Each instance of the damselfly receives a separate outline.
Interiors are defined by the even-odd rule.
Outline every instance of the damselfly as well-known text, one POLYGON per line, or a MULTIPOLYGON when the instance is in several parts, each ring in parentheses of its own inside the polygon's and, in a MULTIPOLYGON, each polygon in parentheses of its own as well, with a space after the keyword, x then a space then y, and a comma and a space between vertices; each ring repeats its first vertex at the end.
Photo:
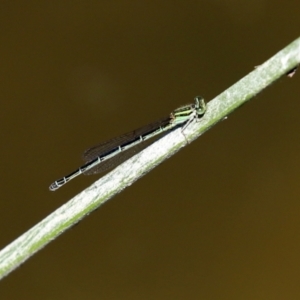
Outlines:
POLYGON ((83 173, 87 175, 99 173, 107 170, 116 166, 132 156, 137 152, 136 149, 137 146, 139 151, 145 147, 141 146, 140 144, 149 139, 180 125, 184 125, 182 129, 183 130, 193 121, 199 119, 206 112, 206 106, 202 97, 195 97, 195 103, 186 105, 175 109, 168 117, 142 127, 138 129, 101 143, 85 151, 83 157, 86 162, 87 163, 73 172, 52 183, 49 188, 53 192, 74 178, 83 173))

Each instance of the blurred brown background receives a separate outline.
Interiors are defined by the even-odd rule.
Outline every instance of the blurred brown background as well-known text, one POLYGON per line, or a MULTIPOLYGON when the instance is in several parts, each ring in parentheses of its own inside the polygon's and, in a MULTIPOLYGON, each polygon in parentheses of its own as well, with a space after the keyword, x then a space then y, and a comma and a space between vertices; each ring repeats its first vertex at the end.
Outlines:
MULTIPOLYGON (((179 106, 193 101, 193 97, 199 94, 210 100, 299 36, 299 1, 49 1, 15 1, 2 1, 0 15, 0 33, 1 161, 0 244, 2 248, 100 177, 82 176, 52 194, 48 189, 50 183, 81 165, 81 154, 88 147, 162 117, 179 106)), ((300 73, 291 79, 283 78, 190 145, 61 236, 0 282, 1 299, 268 299, 300 299, 300 240, 300 153, 300 128, 300 73)))

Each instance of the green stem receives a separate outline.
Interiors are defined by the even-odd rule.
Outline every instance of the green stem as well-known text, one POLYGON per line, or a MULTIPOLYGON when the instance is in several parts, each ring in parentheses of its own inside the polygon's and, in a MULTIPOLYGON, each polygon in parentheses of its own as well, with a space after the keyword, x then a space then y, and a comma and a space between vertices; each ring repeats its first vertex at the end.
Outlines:
POLYGON ((200 122, 192 124, 186 128, 183 135, 180 129, 174 131, 164 137, 137 155, 127 161, 105 176, 100 179, 91 186, 73 198, 39 223, 30 229, 6 247, 0 251, 0 278, 4 277, 35 253, 57 237, 67 229, 84 218, 84 217, 114 196, 167 158, 176 153, 179 149, 187 144, 186 139, 190 141, 198 137, 237 108, 253 97, 280 77, 285 75, 300 63, 300 37, 264 63, 255 69, 249 74, 208 103, 206 112, 200 122))

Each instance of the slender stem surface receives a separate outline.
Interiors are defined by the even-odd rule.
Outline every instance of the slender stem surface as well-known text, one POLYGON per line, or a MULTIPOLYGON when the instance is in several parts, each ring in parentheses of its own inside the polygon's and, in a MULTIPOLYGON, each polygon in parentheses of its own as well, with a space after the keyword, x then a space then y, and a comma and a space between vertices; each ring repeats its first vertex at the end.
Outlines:
POLYGON ((4 277, 35 253, 98 207, 148 172, 157 165, 175 153, 181 148, 187 144, 186 139, 191 141, 198 137, 214 125, 223 119, 237 108, 253 97, 280 77, 286 74, 300 63, 300 37, 267 61, 255 69, 249 74, 208 103, 207 110, 200 122, 192 124, 186 128, 183 135, 180 129, 175 130, 124 163, 83 191, 26 232, 10 244, 0 251, 0 278, 4 277))

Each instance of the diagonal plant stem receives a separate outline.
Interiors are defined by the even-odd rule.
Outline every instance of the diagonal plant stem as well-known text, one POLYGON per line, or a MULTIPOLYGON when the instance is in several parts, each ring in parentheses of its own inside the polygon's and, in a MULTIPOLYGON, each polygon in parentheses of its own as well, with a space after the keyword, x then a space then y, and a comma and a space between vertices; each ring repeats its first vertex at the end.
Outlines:
POLYGON ((0 278, 4 277, 35 253, 57 237, 67 229, 84 218, 84 217, 141 177, 163 161, 177 152, 181 148, 187 145, 186 138, 190 141, 194 140, 237 108, 252 98, 280 77, 285 75, 300 63, 300 37, 232 86, 208 103, 206 112, 200 122, 194 123, 186 128, 183 135, 180 128, 173 131, 121 165, 83 191, 26 232, 10 244, 0 251, 0 278))

